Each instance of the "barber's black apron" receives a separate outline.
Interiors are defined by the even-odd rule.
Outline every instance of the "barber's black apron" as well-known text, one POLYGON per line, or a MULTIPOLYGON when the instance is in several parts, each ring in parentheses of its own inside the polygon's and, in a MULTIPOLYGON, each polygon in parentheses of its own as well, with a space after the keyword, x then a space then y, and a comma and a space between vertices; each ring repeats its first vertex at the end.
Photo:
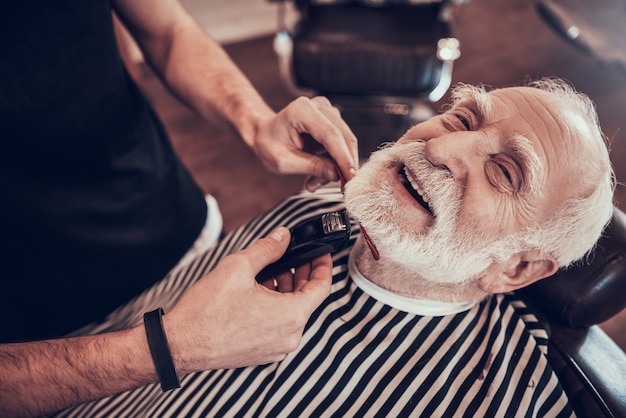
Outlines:
POLYGON ((206 207, 202 193, 175 155, 161 124, 123 68, 113 33, 110 2, 106 0, 16 0, 3 4, 0 21, 0 240, 0 342, 61 336, 104 315, 165 275, 196 238, 206 219, 206 207))

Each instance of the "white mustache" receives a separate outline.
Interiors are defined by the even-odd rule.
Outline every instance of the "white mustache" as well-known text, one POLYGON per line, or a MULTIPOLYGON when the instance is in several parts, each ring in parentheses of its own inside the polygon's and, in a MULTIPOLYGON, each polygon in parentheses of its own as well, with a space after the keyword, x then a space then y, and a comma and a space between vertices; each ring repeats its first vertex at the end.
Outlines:
POLYGON ((461 203, 461 189, 459 185, 448 170, 444 168, 435 166, 426 158, 425 149, 425 142, 414 142, 416 143, 399 144, 395 150, 396 157, 402 162, 415 177, 428 200, 429 204, 436 218, 442 217, 448 222, 456 224, 461 203))
MULTIPOLYGON (((458 216, 461 204, 462 191, 460 186, 447 169, 435 166, 426 158, 425 149, 425 142, 416 141, 403 144, 393 143, 389 144, 372 154, 368 162, 364 164, 360 171, 371 171, 378 170, 383 166, 388 167, 393 164, 398 166, 398 171, 403 165, 414 175, 436 218, 434 223, 444 223, 447 228, 452 227, 458 222, 458 216)), ((394 210, 395 202, 391 199, 386 202, 389 209, 394 210)), ((389 194, 391 189, 384 187, 379 193, 389 194)), ((372 173, 367 173, 372 179, 376 176, 372 173)), ((371 188, 373 194, 376 188, 371 188)))

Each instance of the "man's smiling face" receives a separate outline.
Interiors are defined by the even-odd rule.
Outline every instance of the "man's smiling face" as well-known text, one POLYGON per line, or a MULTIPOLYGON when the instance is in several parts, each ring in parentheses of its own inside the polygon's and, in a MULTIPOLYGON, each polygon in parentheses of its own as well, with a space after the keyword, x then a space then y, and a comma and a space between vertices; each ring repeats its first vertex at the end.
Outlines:
POLYGON ((480 89, 466 88, 448 111, 412 128, 396 143, 375 153, 346 188, 346 202, 349 210, 367 229, 381 253, 430 280, 450 282, 460 282, 476 276, 486 269, 494 259, 507 257, 511 252, 519 251, 519 244, 509 237, 550 217, 569 198, 581 192, 571 185, 571 179, 582 174, 576 162, 584 155, 585 147, 581 146, 586 126, 556 98, 547 93, 531 87, 501 89, 488 94, 480 89))

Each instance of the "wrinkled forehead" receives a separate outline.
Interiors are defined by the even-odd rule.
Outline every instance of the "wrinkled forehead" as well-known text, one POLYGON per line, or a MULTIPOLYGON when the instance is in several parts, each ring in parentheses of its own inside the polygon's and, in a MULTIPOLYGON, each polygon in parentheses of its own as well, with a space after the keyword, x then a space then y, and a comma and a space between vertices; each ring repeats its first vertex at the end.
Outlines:
MULTIPOLYGON (((568 142, 570 146, 598 146, 590 127, 590 122, 572 103, 553 93, 532 87, 509 87, 487 91, 483 88, 466 85, 461 85, 453 91, 450 111, 462 106, 471 108, 478 115, 480 120, 488 123, 505 121, 513 127, 522 126, 525 121, 528 125, 526 129, 542 137, 546 136, 568 142)), ((525 135, 530 132, 518 132, 525 135)))
MULTIPOLYGON (((584 109, 582 103, 573 98, 567 98, 551 92, 532 87, 513 87, 506 89, 496 90, 487 95, 492 99, 496 97, 506 100, 502 93, 510 92, 508 100, 517 101, 519 108, 526 111, 523 115, 531 114, 547 126, 547 131, 556 147, 563 152, 570 151, 575 152, 578 156, 585 155, 589 157, 602 159, 607 149, 602 134, 598 129, 595 121, 590 119, 590 115, 586 112, 590 109, 584 109), (526 104, 519 104, 522 99, 526 104)), ((540 126, 532 125, 541 132, 540 126)))
POLYGON ((563 99, 552 93, 532 87, 508 87, 487 91, 483 86, 459 85, 453 91, 451 97, 451 110, 462 106, 474 108, 477 113, 484 119, 502 119, 503 108, 515 109, 518 114, 512 113, 505 116, 513 118, 523 118, 525 111, 537 112, 539 114, 546 113, 557 121, 565 123, 571 118, 575 125, 586 130, 587 124, 583 117, 577 112, 563 99), (541 112, 542 109, 548 112, 541 112))

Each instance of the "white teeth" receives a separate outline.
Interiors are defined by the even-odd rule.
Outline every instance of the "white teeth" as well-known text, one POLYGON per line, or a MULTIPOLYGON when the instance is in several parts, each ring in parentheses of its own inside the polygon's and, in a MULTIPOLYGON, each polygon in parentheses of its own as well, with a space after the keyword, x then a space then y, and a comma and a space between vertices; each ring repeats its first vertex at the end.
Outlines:
POLYGON ((411 185, 413 187, 426 203, 428 203, 429 199, 424 194, 424 193, 419 186, 417 182, 413 177, 407 167, 404 167, 404 170, 405 174, 411 185))

